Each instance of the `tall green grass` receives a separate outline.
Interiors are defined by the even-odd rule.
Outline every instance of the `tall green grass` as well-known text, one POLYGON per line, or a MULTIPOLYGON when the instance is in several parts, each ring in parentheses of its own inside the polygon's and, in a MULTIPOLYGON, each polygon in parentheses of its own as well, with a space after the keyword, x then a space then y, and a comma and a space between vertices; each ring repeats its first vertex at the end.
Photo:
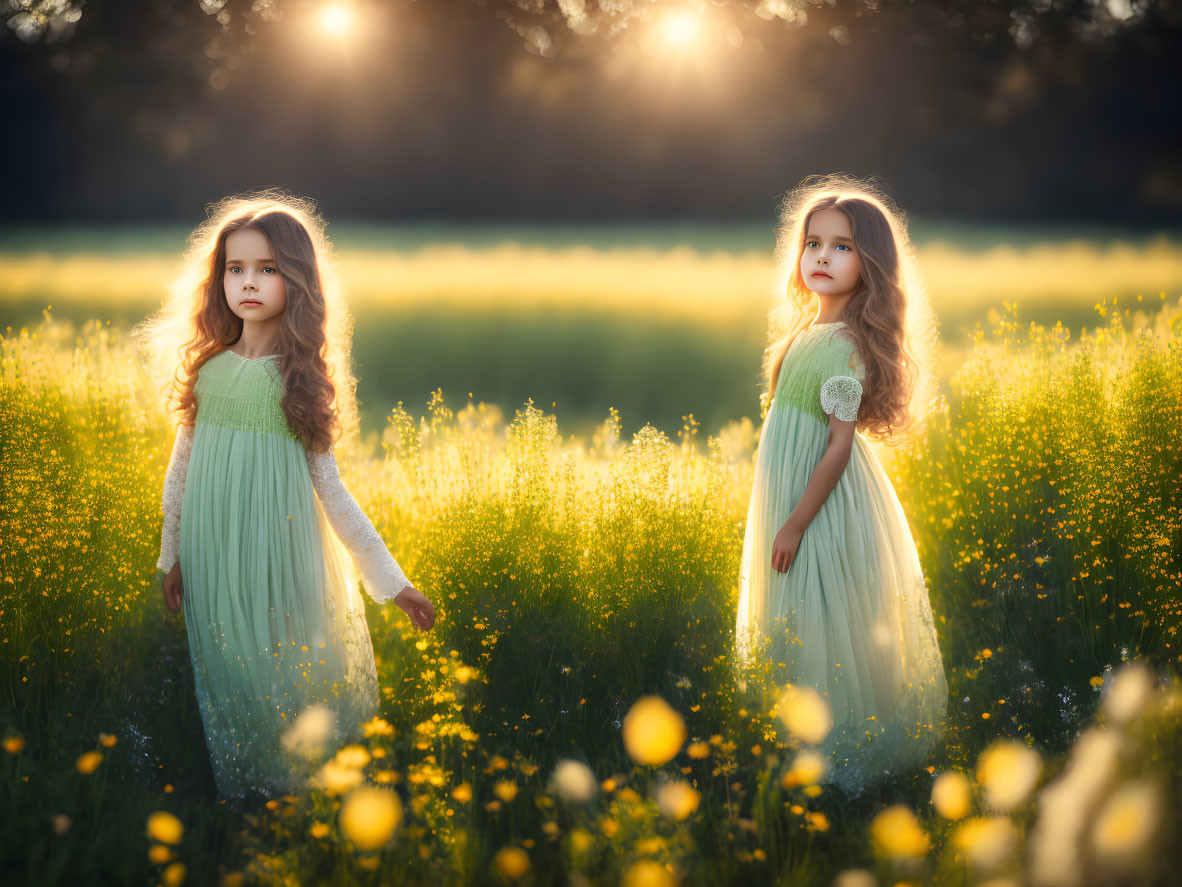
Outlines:
MULTIPOLYGON (((829 884, 840 871, 865 866, 882 882, 977 883, 962 859, 974 841, 931 808, 933 778, 948 769, 968 772, 1000 736, 1041 749, 1044 782, 1064 769, 1080 728, 1095 716, 1133 743, 1120 773, 1160 779, 1166 805, 1142 811, 1160 840, 1179 798, 1177 678, 1182 539, 1176 479, 1182 474, 1182 309, 1171 303, 1143 316, 1107 309, 1102 328, 1074 343, 1062 328, 1021 328, 1014 316, 978 339, 923 436, 897 451, 888 466, 919 547, 953 695, 943 744, 925 769, 900 775, 854 801, 783 777, 801 746, 776 717, 776 676, 734 663, 731 638, 740 549, 756 439, 751 422, 730 423, 704 438, 692 416, 673 437, 649 426, 627 436, 612 412, 586 437, 566 437, 553 413, 526 402, 507 423, 496 408, 436 394, 423 417, 392 408, 378 450, 341 452, 343 476, 407 573, 437 605, 437 628, 418 636, 396 608, 368 610, 382 687, 382 719, 367 730, 365 779, 398 792, 405 815, 388 846, 376 855, 355 850, 338 815, 341 796, 316 789, 241 814, 215 804, 183 627, 164 607, 153 567, 159 536, 159 492, 170 444, 163 417, 121 336, 105 328, 53 322, 0 339, 0 658, 3 832, 0 873, 28 883, 152 882, 184 875, 191 881, 501 883, 509 870, 498 851, 517 846, 529 859, 522 883, 618 883, 643 860, 657 860, 684 883, 829 884), (685 718, 687 745, 663 768, 635 765, 621 743, 621 723, 638 697, 659 694, 685 718), (1126 725, 1096 707, 1122 660, 1137 658, 1175 680, 1126 725), (928 845, 905 861, 883 844, 882 808, 896 803, 916 812, 928 845), (549 788, 550 773, 562 758, 587 763, 601 786, 586 805, 565 801, 549 788), (696 811, 681 823, 661 814, 653 797, 661 778, 685 779, 701 796, 696 811), (143 828, 150 812, 173 811, 186 828, 176 848, 152 850, 143 828), (89 750, 103 755, 93 773, 75 764, 89 750)), ((1031 793, 1005 814, 1021 837, 997 871, 1017 873, 1042 796, 1031 793)), ((1180 861, 1176 847, 1149 844, 1163 868, 1138 876, 1160 884, 1180 861)))

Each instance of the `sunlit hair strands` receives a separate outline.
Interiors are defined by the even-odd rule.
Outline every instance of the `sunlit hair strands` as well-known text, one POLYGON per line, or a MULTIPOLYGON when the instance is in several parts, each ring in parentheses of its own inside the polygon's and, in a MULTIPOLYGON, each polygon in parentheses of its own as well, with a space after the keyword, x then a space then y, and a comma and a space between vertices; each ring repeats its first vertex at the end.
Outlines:
POLYGON ((286 305, 275 350, 287 390, 280 404, 291 430, 306 448, 322 453, 343 437, 354 436, 358 427, 354 379, 351 367, 352 322, 333 265, 332 248, 324 233, 325 225, 312 201, 291 196, 277 189, 234 195, 208 207, 206 220, 191 234, 180 270, 160 311, 137 326, 132 334, 148 360, 148 369, 182 424, 193 424, 197 410, 193 389, 201 365, 239 340, 244 323, 228 306, 223 284, 226 237, 235 230, 253 227, 267 238, 286 288, 286 305))
POLYGON ((806 286, 799 269, 809 220, 816 211, 835 207, 849 218, 860 264, 860 280, 841 317, 855 342, 865 368, 864 390, 858 412, 858 428, 868 436, 893 446, 920 431, 938 393, 937 375, 938 351, 937 325, 917 266, 904 215, 873 184, 848 176, 837 174, 806 179, 784 198, 777 235, 777 254, 782 272, 778 290, 788 298, 769 315, 769 346, 765 352, 764 371, 767 398, 774 392, 783 359, 794 338, 810 324, 820 308, 819 297, 806 286))

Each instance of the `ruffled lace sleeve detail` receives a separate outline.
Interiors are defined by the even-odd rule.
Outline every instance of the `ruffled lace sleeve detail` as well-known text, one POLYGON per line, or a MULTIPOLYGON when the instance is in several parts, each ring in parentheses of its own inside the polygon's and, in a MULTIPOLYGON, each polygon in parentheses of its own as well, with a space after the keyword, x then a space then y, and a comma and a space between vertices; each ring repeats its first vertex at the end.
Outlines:
POLYGON ((862 385, 857 379, 849 376, 836 375, 829 378, 822 386, 820 392, 821 407, 825 414, 834 416, 841 421, 855 421, 862 393, 862 385))
POLYGON ((329 521, 340 539, 352 556, 369 595, 378 603, 384 603, 395 598, 400 592, 411 585, 375 529, 341 481, 334 450, 327 453, 305 451, 313 486, 329 521))
POLYGON ((160 555, 156 566, 167 573, 179 559, 181 513, 187 472, 193 445, 194 427, 182 424, 178 426, 173 448, 163 485, 162 506, 163 519, 160 555))

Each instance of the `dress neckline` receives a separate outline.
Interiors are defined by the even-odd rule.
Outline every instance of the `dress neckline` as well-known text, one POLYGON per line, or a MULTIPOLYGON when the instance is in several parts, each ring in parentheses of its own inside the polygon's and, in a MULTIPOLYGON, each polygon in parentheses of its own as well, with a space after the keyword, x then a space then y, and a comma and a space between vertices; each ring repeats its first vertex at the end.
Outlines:
POLYGON ((838 320, 838 321, 829 322, 825 323, 814 323, 810 324, 809 328, 824 327, 832 326, 837 325, 845 325, 843 321, 838 320))
POLYGON ((226 352, 232 354, 241 360, 246 361, 257 361, 269 358, 282 356, 277 354, 264 355, 253 358, 248 358, 238 354, 227 347, 226 352))

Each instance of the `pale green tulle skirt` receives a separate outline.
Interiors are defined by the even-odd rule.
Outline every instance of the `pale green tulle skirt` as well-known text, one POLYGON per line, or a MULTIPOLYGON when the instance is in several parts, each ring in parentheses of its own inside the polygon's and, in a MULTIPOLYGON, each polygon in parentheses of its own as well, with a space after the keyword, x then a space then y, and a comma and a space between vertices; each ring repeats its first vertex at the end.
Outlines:
POLYGON ((771 568, 772 541, 800 499, 828 444, 828 426, 787 401, 773 400, 761 434, 745 532, 735 639, 742 659, 770 655, 782 679, 827 694, 835 724, 819 748, 830 755, 831 769, 826 779, 854 797, 887 775, 921 764, 931 752, 942 729, 948 690, 922 569, 906 518, 891 483, 863 436, 855 435, 850 459, 838 483, 803 534, 794 562, 785 574, 771 568))
POLYGON ((377 678, 372 647, 351 559, 328 523, 313 488, 303 447, 287 435, 230 428, 198 419, 184 493, 179 557, 184 590, 183 603, 196 692, 218 795, 234 803, 250 797, 272 797, 298 791, 306 784, 312 763, 285 750, 283 738, 298 715, 312 704, 325 704, 336 713, 337 728, 330 741, 341 742, 357 736, 359 724, 377 713, 377 678))

